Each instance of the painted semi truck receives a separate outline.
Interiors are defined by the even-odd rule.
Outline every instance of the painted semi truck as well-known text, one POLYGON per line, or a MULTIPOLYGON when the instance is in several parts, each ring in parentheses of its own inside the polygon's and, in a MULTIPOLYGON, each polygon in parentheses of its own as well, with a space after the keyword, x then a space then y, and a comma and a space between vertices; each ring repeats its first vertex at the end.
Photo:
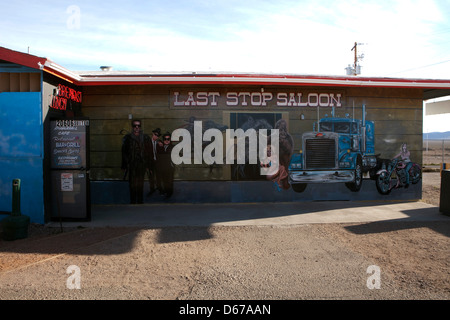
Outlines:
POLYGON ((313 132, 305 132, 302 136, 302 147, 299 153, 295 153, 291 159, 288 171, 290 184, 294 191, 303 192, 309 183, 344 183, 352 191, 356 192, 361 189, 364 173, 369 172, 372 178, 376 173, 377 159, 374 146, 374 121, 365 121, 365 104, 362 108, 362 119, 353 119, 348 116, 344 118, 335 117, 333 112, 332 117, 323 118, 314 124, 313 132))

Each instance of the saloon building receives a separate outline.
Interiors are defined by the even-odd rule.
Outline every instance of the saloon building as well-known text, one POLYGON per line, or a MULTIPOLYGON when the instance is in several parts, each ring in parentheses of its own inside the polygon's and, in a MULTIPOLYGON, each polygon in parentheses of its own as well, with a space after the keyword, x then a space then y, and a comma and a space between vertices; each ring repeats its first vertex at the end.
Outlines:
MULTIPOLYGON (((332 200, 416 200, 422 197, 420 179, 405 188, 402 183, 383 193, 377 185, 376 174, 391 159, 400 153, 402 145, 406 144, 412 162, 422 166, 423 100, 450 95, 450 80, 386 78, 351 76, 321 76, 288 74, 120 72, 105 68, 90 72, 77 72, 68 70, 48 59, 0 47, 0 219, 11 211, 12 179, 21 179, 21 212, 29 216, 32 222, 45 223, 53 219, 90 219, 90 205, 129 203, 128 183, 121 167, 122 137, 131 130, 132 119, 141 119, 143 131, 150 135, 157 127, 163 132, 190 133, 192 150, 183 149, 184 162, 175 165, 175 192, 169 200, 154 194, 145 198, 145 202, 191 202, 226 202, 297 201, 332 200), (272 177, 261 174, 259 163, 249 161, 249 151, 243 162, 226 156, 238 152, 227 143, 227 131, 236 133, 238 129, 273 132, 278 129, 280 167, 285 169, 284 185, 272 177), (317 139, 334 131, 336 144, 322 146, 314 150, 308 147, 304 134, 312 132, 317 139), (342 167, 351 168, 358 157, 364 170, 352 170, 351 180, 361 173, 361 183, 356 188, 340 174, 342 167), (302 180, 303 189, 294 184, 290 161, 300 155, 304 157, 293 167, 312 171, 300 173, 312 180, 302 180), (310 162, 313 157, 330 157, 328 164, 310 162), (345 129, 329 126, 333 120, 345 125, 345 129), (214 163, 205 162, 204 156, 213 156, 214 163), (320 172, 320 179, 312 173, 320 172), (222 140, 216 135, 220 131, 222 140)), ((147 181, 144 192, 146 196, 149 188, 147 181)))

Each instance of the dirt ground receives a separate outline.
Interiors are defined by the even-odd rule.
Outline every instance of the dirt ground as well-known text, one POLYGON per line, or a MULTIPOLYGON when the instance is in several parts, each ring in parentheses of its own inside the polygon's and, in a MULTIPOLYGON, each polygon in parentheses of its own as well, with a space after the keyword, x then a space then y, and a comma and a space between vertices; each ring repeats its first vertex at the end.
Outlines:
MULTIPOLYGON (((153 299, 157 300, 212 299, 429 299, 450 300, 450 222, 397 222, 358 224, 318 224, 278 227, 177 227, 160 229, 110 228, 65 229, 63 234, 57 229, 32 224, 28 238, 14 241, 0 240, 0 299, 153 299), (378 265, 382 272, 382 290, 368 290, 366 284, 368 265, 378 265), (68 265, 78 265, 82 273, 82 290, 68 290, 66 280, 69 276, 68 265)), ((425 172, 423 176, 423 202, 439 206, 440 172, 425 172)))
POLYGON ((440 202, 440 191, 441 177, 440 172, 423 172, 422 187, 422 197, 421 201, 437 206, 439 206, 440 202))

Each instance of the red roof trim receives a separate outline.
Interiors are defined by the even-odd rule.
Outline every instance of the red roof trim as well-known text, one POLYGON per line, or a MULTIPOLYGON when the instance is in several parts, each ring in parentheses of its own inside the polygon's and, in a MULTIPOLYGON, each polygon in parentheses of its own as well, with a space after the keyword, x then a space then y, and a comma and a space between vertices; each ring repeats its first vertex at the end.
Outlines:
MULTIPOLYGON (((287 82, 277 82, 245 81, 235 81, 231 82, 217 81, 191 81, 187 80, 185 81, 151 81, 153 82, 145 81, 98 81, 76 82, 77 85, 82 86, 101 86, 124 85, 194 85, 221 85, 225 84, 240 85, 255 85, 278 86, 282 85, 285 86, 310 86, 341 87, 380 87, 403 88, 413 88, 410 86, 400 84, 387 86, 385 85, 378 85, 350 84, 328 84, 311 82, 307 83, 287 82)), ((419 86, 415 88, 443 88, 440 86, 419 86)))
POLYGON ((0 60, 4 60, 20 65, 28 67, 39 70, 43 70, 42 69, 44 65, 47 60, 46 58, 39 57, 28 54, 15 51, 2 47, 0 47, 0 60))
POLYGON ((252 75, 248 77, 242 76, 230 75, 222 76, 218 75, 206 76, 162 76, 141 77, 119 76, 100 77, 93 79, 82 77, 79 85, 86 86, 125 85, 143 85, 147 84, 164 85, 221 85, 225 84, 240 85, 306 86, 363 87, 376 87, 407 88, 450 89, 450 81, 434 80, 419 80, 397 79, 371 78, 347 78, 325 77, 286 77, 277 75, 273 76, 256 76, 252 75))
POLYGON ((342 76, 289 75, 277 74, 252 74, 246 73, 226 74, 222 73, 214 74, 144 74, 137 75, 129 74, 116 74, 112 73, 89 75, 79 75, 56 64, 46 58, 39 57, 0 47, 0 59, 21 65, 47 72, 80 86, 84 86, 131 85, 205 85, 220 85, 224 84, 243 85, 266 85, 289 86, 323 86, 346 87, 380 87, 403 88, 442 89, 450 89, 450 80, 432 79, 412 79, 368 77, 342 76))

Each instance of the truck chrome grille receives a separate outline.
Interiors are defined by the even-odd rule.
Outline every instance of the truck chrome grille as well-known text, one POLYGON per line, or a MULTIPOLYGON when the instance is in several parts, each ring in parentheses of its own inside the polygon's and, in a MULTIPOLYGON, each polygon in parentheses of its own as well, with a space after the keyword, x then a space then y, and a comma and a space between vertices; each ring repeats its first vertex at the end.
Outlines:
POLYGON ((336 166, 335 153, 336 155, 336 143, 335 139, 320 138, 320 139, 306 139, 305 158, 305 169, 335 168, 336 166))

